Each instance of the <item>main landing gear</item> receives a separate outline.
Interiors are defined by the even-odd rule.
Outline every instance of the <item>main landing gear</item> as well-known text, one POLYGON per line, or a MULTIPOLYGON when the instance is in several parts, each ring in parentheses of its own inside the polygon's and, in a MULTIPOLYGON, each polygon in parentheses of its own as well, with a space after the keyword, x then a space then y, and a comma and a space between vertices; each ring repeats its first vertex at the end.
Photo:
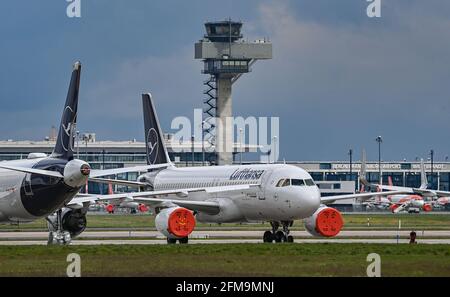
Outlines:
POLYGON ((283 242, 290 242, 290 243, 294 241, 293 236, 289 235, 290 232, 289 229, 293 224, 293 221, 280 221, 282 222, 275 221, 271 221, 270 223, 272 227, 272 231, 266 231, 263 236, 263 242, 267 243, 275 241, 276 243, 283 242), (282 227, 282 231, 278 230, 280 226, 280 223, 282 227))
POLYGON ((176 244, 177 240, 178 240, 180 244, 187 244, 188 242, 188 237, 182 237, 184 238, 177 239, 171 238, 167 238, 167 243, 170 244, 176 244))
POLYGON ((48 223, 49 235, 47 244, 50 245, 54 244, 61 245, 66 245, 70 244, 71 240, 71 236, 70 232, 63 230, 62 225, 62 209, 58 209, 56 213, 51 216, 47 217, 46 219, 48 223))

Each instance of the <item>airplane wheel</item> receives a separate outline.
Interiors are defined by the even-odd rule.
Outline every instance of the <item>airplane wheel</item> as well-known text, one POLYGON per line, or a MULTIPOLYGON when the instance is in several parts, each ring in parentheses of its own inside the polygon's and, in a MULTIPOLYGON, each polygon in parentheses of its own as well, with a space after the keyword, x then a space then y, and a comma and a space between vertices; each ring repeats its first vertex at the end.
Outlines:
POLYGON ((184 238, 179 239, 180 244, 187 244, 188 242, 188 237, 184 237, 184 238))
POLYGON ((170 244, 176 244, 176 239, 168 238, 167 239, 167 243, 170 244))
POLYGON ((268 243, 272 243, 274 239, 273 233, 270 231, 266 231, 263 236, 263 242, 268 243))
POLYGON ((294 242, 294 240, 293 236, 289 235, 287 238, 287 242, 292 243, 294 242))
POLYGON ((277 231, 275 234, 275 242, 279 243, 280 242, 286 241, 286 238, 283 232, 281 231, 277 231))

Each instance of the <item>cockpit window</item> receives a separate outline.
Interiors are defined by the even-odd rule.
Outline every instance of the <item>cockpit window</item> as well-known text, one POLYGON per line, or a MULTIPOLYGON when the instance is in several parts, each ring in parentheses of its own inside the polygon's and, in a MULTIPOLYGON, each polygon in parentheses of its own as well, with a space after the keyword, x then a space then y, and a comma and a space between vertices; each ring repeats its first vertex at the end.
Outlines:
POLYGON ((310 186, 314 186, 315 184, 313 180, 311 179, 306 179, 305 181, 306 185, 310 186))
POLYGON ((282 179, 277 183, 276 187, 283 187, 290 186, 290 179, 282 179))
POLYGON ((281 181, 280 179, 276 185, 276 187, 281 187, 285 180, 286 179, 281 179, 281 181))
POLYGON ((303 186, 305 185, 305 181, 301 179, 293 179, 291 180, 292 186, 303 186))
POLYGON ((283 182, 282 187, 290 186, 291 182, 290 184, 290 179, 285 179, 284 184, 283 182))
POLYGON ((305 179, 307 180, 299 179, 280 179, 276 185, 276 187, 278 187, 295 186, 314 186, 315 184, 313 180, 311 179, 305 179))

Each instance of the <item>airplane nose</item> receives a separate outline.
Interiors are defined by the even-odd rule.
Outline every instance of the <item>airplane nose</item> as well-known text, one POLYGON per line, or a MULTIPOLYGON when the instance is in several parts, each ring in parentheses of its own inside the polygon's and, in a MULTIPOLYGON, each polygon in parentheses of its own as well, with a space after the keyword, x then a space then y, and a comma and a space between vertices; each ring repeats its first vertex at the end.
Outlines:
POLYGON ((308 217, 312 215, 319 207, 321 203, 320 196, 320 192, 317 187, 311 187, 301 198, 299 202, 300 202, 300 208, 304 217, 308 217))

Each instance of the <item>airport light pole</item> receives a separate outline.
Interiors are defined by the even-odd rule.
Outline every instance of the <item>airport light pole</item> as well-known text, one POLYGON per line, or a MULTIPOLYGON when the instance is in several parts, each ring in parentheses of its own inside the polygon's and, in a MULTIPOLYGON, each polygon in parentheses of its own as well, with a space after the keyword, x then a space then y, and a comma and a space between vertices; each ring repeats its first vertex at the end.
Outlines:
MULTIPOLYGON (((431 170, 431 182, 430 182, 431 184, 430 187, 433 183, 434 178, 433 173, 434 157, 434 151, 432 148, 430 151, 431 170)), ((438 187, 439 189, 439 186, 438 187)))
POLYGON ((240 163, 242 166, 242 152, 243 154, 242 149, 242 136, 243 130, 241 127, 239 130, 240 135, 239 133, 240 145, 240 163))
POLYGON ((353 181, 352 170, 352 160, 353 150, 351 149, 350 148, 348 153, 349 155, 350 174, 350 181, 353 181))
POLYGON ((191 146, 192 156, 192 166, 194 166, 194 159, 195 155, 194 146, 195 135, 192 135, 191 138, 191 144, 192 148, 191 146))
MULTIPOLYGON (((105 168, 105 151, 103 148, 102 153, 102 170, 106 169, 105 168)), ((102 183, 100 187, 101 191, 101 195, 102 194, 104 193, 103 188, 104 190, 104 186, 102 183)))
POLYGON ((379 173, 379 182, 380 186, 382 183, 381 166, 381 149, 382 137, 380 136, 379 135, 376 139, 376 140, 378 144, 378 153, 379 161, 378 159, 379 173))
POLYGON ((103 148, 102 153, 102 170, 106 169, 105 168, 105 151, 103 148))
MULTIPOLYGON (((434 150, 432 149, 431 148, 430 153, 431 169, 431 175, 433 175, 433 171, 434 155, 434 150)), ((433 180, 433 177, 432 178, 433 180)))

